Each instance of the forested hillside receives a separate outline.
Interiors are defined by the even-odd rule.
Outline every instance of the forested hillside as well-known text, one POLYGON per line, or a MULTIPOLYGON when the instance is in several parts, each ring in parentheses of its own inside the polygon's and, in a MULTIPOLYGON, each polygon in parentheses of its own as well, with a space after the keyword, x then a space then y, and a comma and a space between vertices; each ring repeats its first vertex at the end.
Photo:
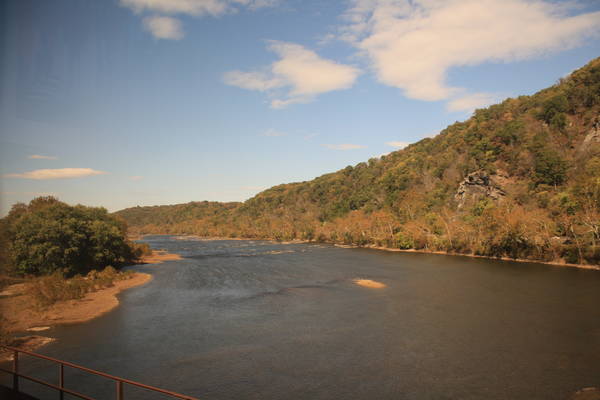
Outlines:
POLYGON ((511 98, 485 109, 477 110, 470 119, 450 125, 434 138, 424 139, 402 150, 304 182, 275 186, 242 203, 212 203, 204 202, 170 206, 130 208, 117 212, 137 233, 171 233, 207 236, 312 240, 365 246, 370 245, 407 249, 420 249, 490 256, 594 264, 600 264, 600 59, 596 59, 554 85, 531 96, 511 98))

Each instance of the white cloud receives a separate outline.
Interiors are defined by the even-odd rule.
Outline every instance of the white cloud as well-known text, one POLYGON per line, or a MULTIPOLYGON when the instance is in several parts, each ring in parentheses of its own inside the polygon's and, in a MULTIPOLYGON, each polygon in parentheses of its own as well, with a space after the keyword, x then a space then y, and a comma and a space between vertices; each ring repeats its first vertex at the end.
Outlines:
POLYGON ((273 7, 279 4, 280 0, 234 0, 234 2, 247 6, 249 9, 254 10, 261 9, 259 8, 273 7))
POLYGON ((230 71, 224 75, 224 83, 246 89, 267 92, 272 97, 280 97, 271 100, 271 108, 282 108, 291 104, 306 103, 312 101, 317 95, 332 91, 351 88, 360 72, 357 68, 322 58, 312 51, 298 44, 274 41, 269 44, 269 49, 277 54, 280 59, 261 71, 246 72, 242 71, 230 71))
POLYGON ((261 134, 262 136, 271 137, 280 137, 287 136, 287 133, 278 131, 273 129, 268 129, 268 130, 264 132, 261 134))
POLYGON ((367 147, 363 145, 351 144, 324 144, 321 146, 334 150, 342 150, 342 151, 358 149, 366 148, 367 147))
POLYGON ((224 80, 227 84, 245 89, 259 91, 263 92, 284 86, 286 81, 273 77, 271 77, 268 72, 263 72, 257 71, 253 72, 231 71, 224 74, 224 80))
MULTIPOLYGON (((575 47, 600 31, 600 12, 592 12, 569 17, 566 13, 578 5, 574 2, 561 3, 538 0, 353 0, 353 5, 344 15, 347 23, 341 30, 341 38, 354 44, 368 60, 378 80, 384 84, 402 89, 408 98, 431 101, 442 100, 461 95, 465 91, 446 84, 446 72, 453 67, 476 65, 486 62, 505 62, 527 59, 575 47)), ((448 107, 456 110, 483 99, 477 94, 464 97, 448 107)))
POLYGON ((203 16, 205 15, 218 16, 228 12, 235 12, 239 6, 244 6, 250 9, 255 9, 275 6, 279 0, 120 0, 120 5, 131 9, 138 14, 145 11, 156 12, 166 14, 185 14, 193 16, 203 16))
POLYGON ((186 14, 195 16, 210 15, 217 16, 226 12, 229 6, 229 2, 220 0, 120 0, 120 4, 131 9, 136 13, 140 13, 144 11, 158 12, 168 14, 186 14))
MULTIPOLYGON (((235 13, 242 7, 254 10, 265 7, 271 7, 277 4, 279 0, 119 0, 121 6, 126 7, 132 10, 137 14, 145 12, 174 15, 181 14, 198 17, 207 16, 211 16, 215 17, 228 13, 235 13)), ((181 22, 174 18, 159 16, 148 18, 144 18, 144 27, 156 37, 163 39, 181 39, 184 35, 181 29, 181 22)))
POLYGON ((453 99, 447 103, 447 109, 454 112, 457 111, 464 111, 471 112, 477 108, 481 108, 492 104, 497 101, 496 97, 490 94, 484 93, 474 93, 453 99))
POLYGON ((18 178, 40 180, 58 179, 75 178, 90 176, 107 174, 107 172, 86 168, 64 168, 60 169, 40 169, 22 173, 15 173, 3 175, 7 178, 18 178))
POLYGON ((152 34, 156 39, 164 39, 177 40, 182 39, 184 35, 181 22, 175 18, 160 16, 153 16, 151 17, 147 17, 143 19, 144 28, 152 34))
POLYGON ((401 149, 409 145, 410 144, 409 142, 397 141, 389 141, 391 142, 386 142, 387 145, 401 149))
POLYGON ((133 181, 139 181, 145 178, 143 176, 139 176, 135 175, 137 176, 130 176, 129 179, 133 181))
POLYGON ((303 139, 309 141, 313 139, 318 136, 319 136, 319 133, 309 133, 303 137, 303 139))
POLYGON ((54 156, 39 155, 35 154, 34 155, 30 155, 26 158, 31 159, 36 159, 51 160, 55 160, 58 158, 54 156))
POLYGON ((299 96, 297 97, 292 97, 284 100, 280 99, 275 99, 271 101, 271 107, 275 109, 281 109, 285 108, 290 105, 295 104, 306 104, 314 100, 314 96, 299 96))

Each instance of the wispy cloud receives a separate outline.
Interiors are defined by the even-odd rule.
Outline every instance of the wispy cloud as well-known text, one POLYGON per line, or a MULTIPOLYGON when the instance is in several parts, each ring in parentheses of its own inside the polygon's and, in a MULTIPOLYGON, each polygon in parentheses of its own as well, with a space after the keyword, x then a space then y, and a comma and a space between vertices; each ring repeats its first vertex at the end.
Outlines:
POLYGON ((137 175, 135 176, 131 176, 128 178, 132 181, 139 181, 145 178, 143 176, 139 176, 137 175))
POLYGON ((228 72, 223 76, 226 84, 250 90, 254 90, 268 93, 273 99, 271 103, 271 108, 283 108, 292 104, 307 103, 313 100, 317 95, 337 90, 347 89, 352 87, 360 72, 358 68, 338 63, 332 60, 322 58, 314 52, 298 44, 275 41, 271 41, 268 48, 279 56, 279 60, 262 70, 246 72, 237 70, 228 72))
POLYGON ((303 139, 309 141, 307 140, 311 140, 320 135, 318 134, 320 133, 311 133, 309 134, 308 134, 304 136, 303 135, 303 139))
POLYGON ((85 177, 90 176, 107 174, 107 172, 86 168, 63 168, 61 169, 40 169, 22 173, 17 173, 5 174, 4 177, 9 178, 17 178, 39 180, 64 179, 85 177))
POLYGON ((39 155, 35 154, 34 155, 30 155, 26 158, 30 159, 34 159, 49 160, 55 160, 58 158, 54 156, 39 155))
MULTIPOLYGON (((146 12, 157 14, 175 15, 180 14, 197 17, 210 16, 216 17, 228 13, 234 13, 238 11, 243 7, 253 10, 265 7, 271 7, 277 4, 279 0, 119 0, 121 6, 131 9, 134 13, 139 14, 146 12)), ((174 18, 161 16, 157 16, 149 18, 144 18, 144 27, 156 37, 162 39, 179 39, 183 38, 184 34, 179 20, 174 18)))
POLYGON ((367 146, 355 144, 324 144, 321 146, 328 148, 328 149, 345 151, 347 150, 362 149, 367 147, 367 146))
POLYGON ((287 133, 279 131, 272 129, 268 129, 268 130, 262 133, 261 136, 272 137, 280 137, 287 136, 287 133))
POLYGON ((203 16, 207 15, 214 16, 218 16, 230 12, 235 12, 242 6, 251 9, 256 9, 275 6, 280 1, 274 0, 120 0, 120 4, 125 7, 132 9, 135 13, 140 13, 146 11, 168 14, 184 14, 194 16, 203 16))
POLYGON ((471 112, 477 108, 481 108, 492 104, 498 100, 496 96, 486 93, 475 93, 455 98, 449 101, 446 106, 447 110, 454 112, 461 111, 471 112))
POLYGON ((210 15, 215 16, 221 15, 227 11, 229 5, 227 1, 213 0, 120 0, 120 4, 131 9, 136 13, 140 13, 144 11, 148 11, 169 14, 184 14, 196 16, 210 15))
POLYGON ((429 101, 445 100, 455 98, 448 106, 449 111, 468 110, 486 103, 490 94, 466 94, 464 89, 450 86, 446 81, 447 71, 452 67, 477 65, 486 62, 507 62, 532 58, 578 46, 585 40, 600 33, 600 12, 591 12, 572 16, 567 13, 577 9, 577 1, 561 2, 538 0, 354 0, 344 16, 347 24, 341 28, 340 37, 355 45, 361 54, 365 55, 378 80, 384 84, 402 89, 405 95, 410 98, 429 101))
POLYGON ((150 17, 147 17, 143 19, 144 28, 151 33, 155 38, 160 39, 178 40, 184 37, 181 22, 175 18, 162 16, 154 16, 150 17))
POLYGON ((397 141, 389 141, 391 142, 386 142, 387 145, 400 149, 401 149, 409 145, 410 144, 409 142, 397 141))

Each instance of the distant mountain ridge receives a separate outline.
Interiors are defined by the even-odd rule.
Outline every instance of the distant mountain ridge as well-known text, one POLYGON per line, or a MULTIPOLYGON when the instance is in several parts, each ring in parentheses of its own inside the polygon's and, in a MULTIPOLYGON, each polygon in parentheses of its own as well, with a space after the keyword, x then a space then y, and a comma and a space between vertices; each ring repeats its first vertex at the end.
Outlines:
POLYGON ((195 202, 170 206, 134 207, 115 212, 137 233, 191 234, 205 236, 310 240, 364 246, 374 246, 583 264, 600 264, 600 57, 555 84, 533 95, 507 99, 501 103, 476 111, 468 120, 450 125, 434 138, 426 138, 403 149, 305 182, 277 185, 242 203, 195 202))

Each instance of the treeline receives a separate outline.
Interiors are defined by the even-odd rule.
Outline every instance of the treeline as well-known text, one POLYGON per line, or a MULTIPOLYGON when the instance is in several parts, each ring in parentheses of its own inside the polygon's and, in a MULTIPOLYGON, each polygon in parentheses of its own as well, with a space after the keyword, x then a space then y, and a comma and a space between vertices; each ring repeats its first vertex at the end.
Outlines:
POLYGON ((0 261, 3 275, 31 276, 47 275, 58 272, 67 276, 84 275, 93 270, 101 270, 108 266, 118 267, 135 262, 140 256, 149 251, 147 245, 138 245, 127 240, 127 226, 124 220, 109 214, 106 209, 79 205, 71 206, 53 197, 37 197, 28 204, 19 203, 14 205, 7 216, 0 220, 0 261))
POLYGON ((450 125, 434 138, 424 139, 402 150, 305 182, 280 185, 269 189, 242 203, 219 203, 197 202, 171 206, 130 208, 117 213, 138 233, 166 233, 208 236, 309 240, 356 245, 444 251, 455 253, 586 264, 600 264, 600 58, 552 86, 533 95, 507 99, 500 104, 476 111, 470 119, 450 125))

